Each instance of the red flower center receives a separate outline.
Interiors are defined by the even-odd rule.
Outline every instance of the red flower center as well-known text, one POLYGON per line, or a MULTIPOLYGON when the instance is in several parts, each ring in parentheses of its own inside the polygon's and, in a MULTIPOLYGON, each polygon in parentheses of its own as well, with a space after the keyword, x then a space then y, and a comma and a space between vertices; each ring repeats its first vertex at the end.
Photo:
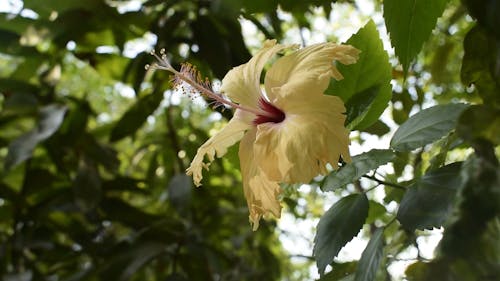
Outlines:
POLYGON ((259 105, 260 109, 266 114, 257 114, 257 116, 253 121, 254 124, 257 125, 264 123, 270 122, 274 123, 278 123, 282 122, 285 118, 286 115, 283 111, 276 107, 272 104, 261 97, 259 100, 259 105))

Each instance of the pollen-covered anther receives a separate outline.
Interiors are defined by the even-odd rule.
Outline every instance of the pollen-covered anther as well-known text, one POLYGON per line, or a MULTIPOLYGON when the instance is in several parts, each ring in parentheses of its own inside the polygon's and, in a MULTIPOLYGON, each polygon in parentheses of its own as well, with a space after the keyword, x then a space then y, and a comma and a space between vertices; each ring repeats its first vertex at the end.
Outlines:
POLYGON ((213 92, 212 87, 210 81, 207 77, 203 78, 202 76, 195 66, 189 63, 183 63, 179 72, 180 75, 177 74, 175 78, 177 81, 184 80, 185 80, 185 76, 186 77, 190 79, 196 83, 197 84, 208 90, 213 92))

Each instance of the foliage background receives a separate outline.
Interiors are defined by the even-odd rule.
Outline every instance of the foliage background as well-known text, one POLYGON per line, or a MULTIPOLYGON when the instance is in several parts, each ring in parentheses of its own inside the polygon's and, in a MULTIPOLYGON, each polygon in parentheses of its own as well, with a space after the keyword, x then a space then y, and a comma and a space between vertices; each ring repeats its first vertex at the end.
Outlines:
POLYGON ((403 276, 409 280, 500 280, 500 180, 498 164, 500 133, 500 44, 499 1, 413 0, 356 1, 172 0, 117 1, 9 0, 7 5, 19 6, 0 13, 0 210, 0 276, 5 280, 306 280, 313 278, 309 268, 317 264, 322 280, 386 280, 402 278, 389 273, 390 266, 404 259, 409 264, 403 276), (283 186, 284 216, 293 217, 292 223, 319 221, 317 228, 310 231, 315 247, 293 257, 280 241, 289 234, 273 220, 265 220, 257 232, 252 232, 242 191, 236 149, 212 165, 202 188, 194 188, 184 171, 199 146, 231 117, 231 111, 213 112, 201 101, 193 103, 170 88, 168 73, 146 71, 144 66, 153 61, 148 49, 165 48, 175 66, 188 60, 213 80, 220 80, 230 68, 246 62, 265 37, 309 45, 318 19, 337 29, 320 30, 320 39, 335 41, 344 36, 340 20, 355 27, 348 42, 363 51, 359 64, 339 68, 347 79, 330 85, 326 93, 340 96, 346 104, 353 145, 365 151, 339 170, 308 184, 307 192, 297 186, 283 186), (348 241, 354 236, 369 242, 358 261, 335 258, 348 241), (443 232, 434 257, 421 255, 422 240, 433 231, 443 232), (242 33, 242 23, 255 29, 252 39, 242 33), (379 138, 384 145, 378 149, 363 149, 379 138), (366 5, 373 7, 372 15, 361 15, 366 5))

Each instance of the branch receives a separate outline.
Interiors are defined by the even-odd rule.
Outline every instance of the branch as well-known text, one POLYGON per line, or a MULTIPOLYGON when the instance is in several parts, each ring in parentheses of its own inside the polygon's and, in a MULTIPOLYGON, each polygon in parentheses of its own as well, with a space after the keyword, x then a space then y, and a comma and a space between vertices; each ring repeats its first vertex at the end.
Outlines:
POLYGON ((399 185, 395 183, 387 182, 379 179, 374 176, 366 175, 361 176, 364 178, 366 178, 372 180, 380 184, 384 184, 382 185, 393 187, 399 189, 406 190, 407 188, 405 186, 399 185))

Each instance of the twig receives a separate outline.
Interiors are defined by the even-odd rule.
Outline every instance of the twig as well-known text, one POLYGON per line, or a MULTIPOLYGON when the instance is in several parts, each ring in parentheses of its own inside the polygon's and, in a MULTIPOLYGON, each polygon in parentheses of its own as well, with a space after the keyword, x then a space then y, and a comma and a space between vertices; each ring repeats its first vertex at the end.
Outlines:
POLYGON ((395 183, 387 182, 379 179, 374 176, 366 175, 361 176, 364 178, 366 178, 372 180, 380 184, 384 184, 382 185, 393 187, 399 189, 406 190, 407 188, 405 186, 399 185, 395 183))

